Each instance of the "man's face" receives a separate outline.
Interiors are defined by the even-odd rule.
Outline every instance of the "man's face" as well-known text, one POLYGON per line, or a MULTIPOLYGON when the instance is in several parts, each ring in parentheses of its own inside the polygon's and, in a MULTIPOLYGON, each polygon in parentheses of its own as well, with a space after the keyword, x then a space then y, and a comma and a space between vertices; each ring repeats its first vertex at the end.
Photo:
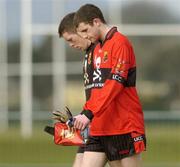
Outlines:
POLYGON ((99 40, 99 31, 98 26, 97 24, 93 22, 93 25, 88 24, 83 22, 82 22, 78 25, 77 29, 76 29, 78 34, 82 37, 86 39, 88 39, 93 43, 94 43, 99 40))
POLYGON ((81 50, 85 50, 89 47, 91 42, 90 41, 79 36, 78 34, 74 33, 64 32, 62 36, 63 36, 63 37, 68 43, 70 47, 81 50))

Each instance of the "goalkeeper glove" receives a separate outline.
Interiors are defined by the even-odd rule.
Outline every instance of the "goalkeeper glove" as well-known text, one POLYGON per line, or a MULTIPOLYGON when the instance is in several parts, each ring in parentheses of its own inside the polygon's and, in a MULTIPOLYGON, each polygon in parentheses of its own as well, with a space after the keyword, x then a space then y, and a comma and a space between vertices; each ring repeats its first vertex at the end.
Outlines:
POLYGON ((59 121, 62 123, 66 123, 68 120, 69 119, 67 115, 57 110, 52 112, 54 116, 51 118, 59 121))

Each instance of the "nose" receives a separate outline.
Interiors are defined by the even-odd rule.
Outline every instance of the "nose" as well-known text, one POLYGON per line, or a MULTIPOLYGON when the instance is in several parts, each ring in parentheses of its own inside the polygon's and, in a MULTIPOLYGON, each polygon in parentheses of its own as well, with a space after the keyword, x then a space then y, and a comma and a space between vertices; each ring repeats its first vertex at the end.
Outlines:
POLYGON ((70 46, 74 48, 76 46, 72 43, 70 43, 70 46))
POLYGON ((88 35, 85 33, 83 35, 82 33, 82 37, 85 39, 88 39, 88 35))
POLYGON ((77 49, 81 49, 79 48, 81 47, 75 44, 70 44, 70 47, 77 49))
POLYGON ((86 39, 88 39, 88 36, 86 35, 83 37, 86 39))

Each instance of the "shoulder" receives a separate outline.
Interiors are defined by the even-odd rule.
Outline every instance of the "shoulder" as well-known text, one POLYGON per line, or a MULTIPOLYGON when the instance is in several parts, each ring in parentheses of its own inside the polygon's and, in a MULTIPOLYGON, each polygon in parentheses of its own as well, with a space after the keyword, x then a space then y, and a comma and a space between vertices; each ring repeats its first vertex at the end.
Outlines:
POLYGON ((124 44, 130 45, 130 42, 127 36, 124 35, 118 31, 114 34, 114 35, 112 39, 113 40, 115 44, 121 45, 124 44))
POLYGON ((112 39, 111 38, 112 42, 112 49, 114 50, 118 50, 124 48, 129 50, 130 49, 131 50, 132 49, 132 45, 128 38, 128 37, 117 31, 114 35, 112 39))

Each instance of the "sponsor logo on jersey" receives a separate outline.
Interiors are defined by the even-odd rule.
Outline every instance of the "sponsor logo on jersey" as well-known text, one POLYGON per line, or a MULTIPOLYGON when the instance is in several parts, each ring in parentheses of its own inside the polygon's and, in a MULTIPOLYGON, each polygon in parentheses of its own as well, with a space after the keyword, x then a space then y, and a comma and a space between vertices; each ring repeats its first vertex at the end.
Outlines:
POLYGON ((89 83, 89 78, 88 73, 84 73, 84 83, 87 84, 89 83))
POLYGON ((100 81, 102 80, 101 74, 102 75, 100 68, 101 62, 101 57, 97 57, 96 59, 95 57, 95 66, 96 68, 93 73, 93 81, 97 80, 100 81))
POLYGON ((88 55, 86 53, 85 57, 84 66, 84 83, 87 84, 89 83, 89 76, 87 72, 87 65, 88 61, 87 63, 88 59, 87 61, 88 55))
POLYGON ((92 83, 92 84, 85 86, 85 89, 98 88, 102 88, 104 85, 104 83, 92 83))

